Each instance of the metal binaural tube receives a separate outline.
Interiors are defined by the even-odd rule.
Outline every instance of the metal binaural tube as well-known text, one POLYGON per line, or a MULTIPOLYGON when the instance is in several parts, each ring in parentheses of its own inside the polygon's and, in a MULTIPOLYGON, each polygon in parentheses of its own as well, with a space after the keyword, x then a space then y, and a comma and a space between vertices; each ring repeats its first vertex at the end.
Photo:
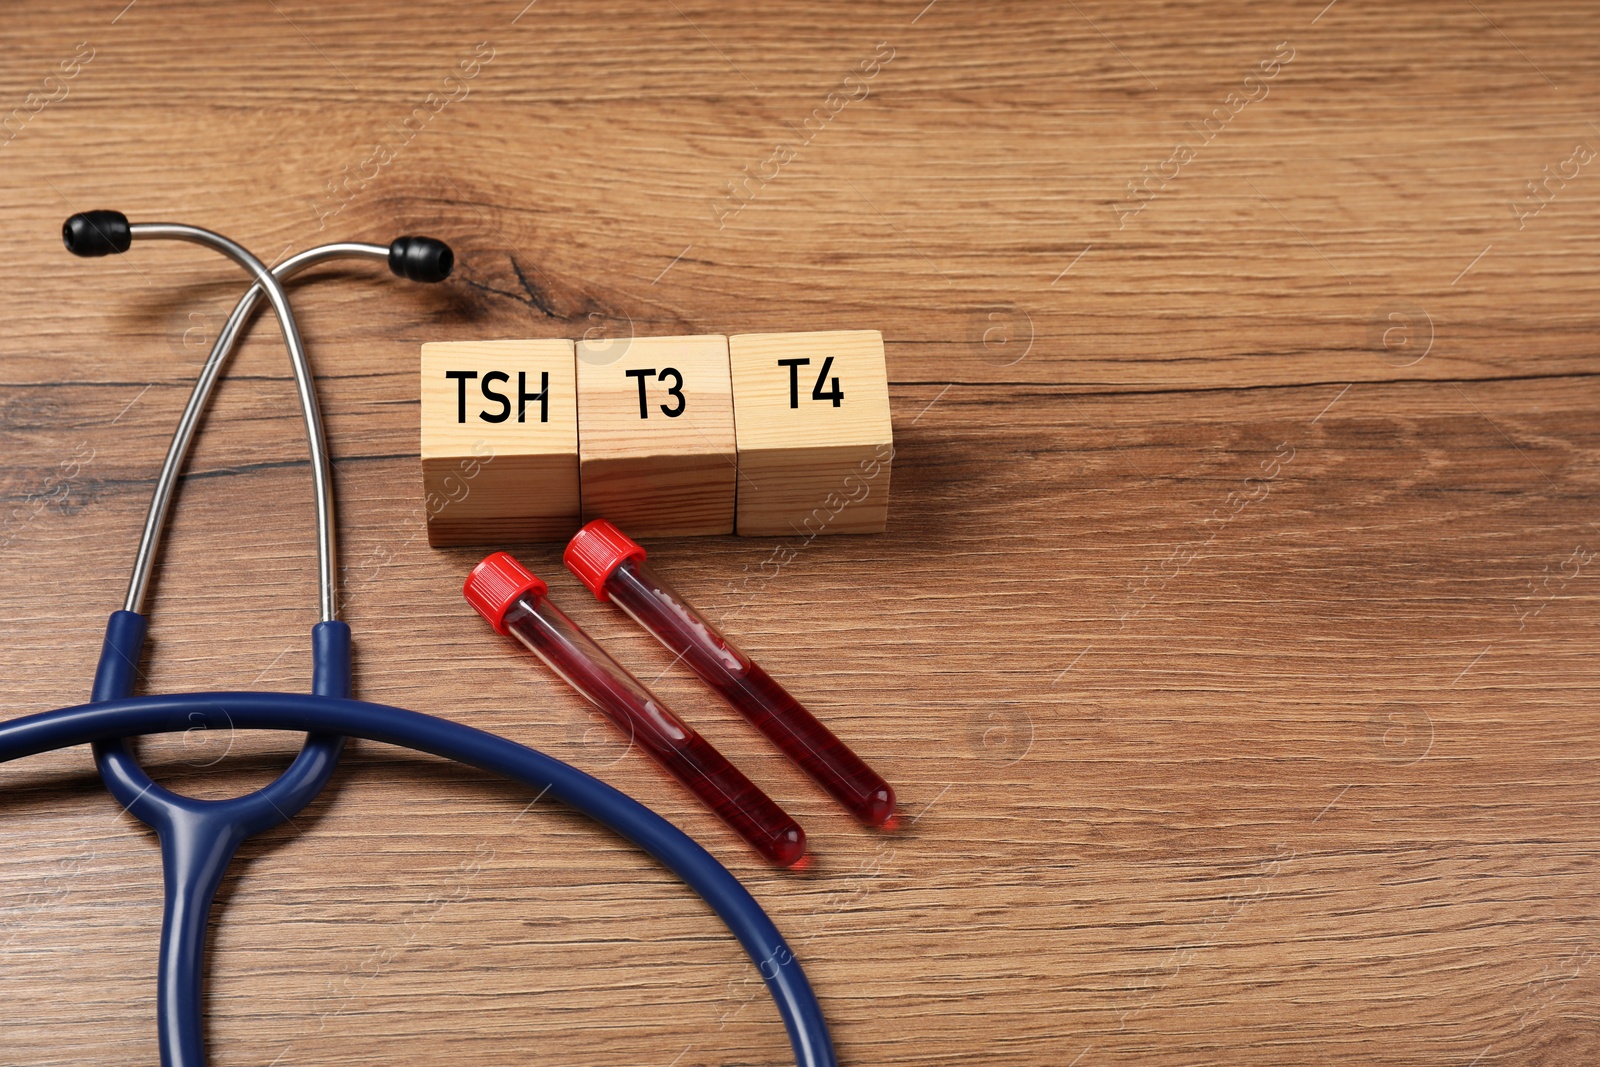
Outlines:
POLYGON ((130 578, 124 610, 141 613, 148 594, 150 574, 169 513, 173 492, 216 384, 238 340, 238 336, 264 295, 273 302, 289 350, 307 434, 314 480, 318 534, 321 621, 333 621, 337 614, 337 566, 330 464, 314 384, 298 330, 280 282, 316 264, 339 258, 360 258, 387 261, 391 250, 386 246, 354 242, 329 243, 300 253, 269 270, 235 242, 206 230, 176 224, 149 223, 131 225, 132 236, 188 240, 221 251, 258 278, 239 301, 212 348, 178 424, 157 481, 130 578))

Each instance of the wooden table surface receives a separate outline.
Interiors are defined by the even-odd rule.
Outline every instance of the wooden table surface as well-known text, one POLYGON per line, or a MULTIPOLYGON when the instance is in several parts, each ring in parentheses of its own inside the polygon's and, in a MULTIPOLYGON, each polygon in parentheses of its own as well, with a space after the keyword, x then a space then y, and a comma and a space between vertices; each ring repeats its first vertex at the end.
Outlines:
MULTIPOLYGON (((700 0, 387 5, 99 0, 11 6, 0 29, 0 423, 6 511, 0 531, 3 715, 21 716, 85 699, 105 614, 118 607, 159 458, 200 361, 244 282, 215 256, 177 245, 86 263, 61 250, 61 218, 92 206, 216 227, 272 260, 322 241, 430 232, 454 243, 460 268, 446 286, 417 291, 366 267, 316 271, 298 291, 335 453, 347 617, 357 632, 359 693, 504 733, 604 777, 690 831, 743 878, 797 947, 848 1065, 1585 1064, 1600 1056, 1600 725, 1600 419, 1595 271, 1600 268, 1600 40, 1591 8, 1572 2, 1149 4, 806 3, 727 8, 700 0), (541 669, 481 624, 458 591, 477 550, 426 547, 417 456, 416 349, 427 341, 853 328, 884 331, 898 453, 886 536, 652 541, 653 560, 900 788, 905 825, 892 835, 861 829, 620 614, 586 597, 550 545, 515 546, 567 609, 804 822, 816 857, 806 873, 772 871, 541 669)), ((290 825, 246 845, 222 896, 208 984, 214 1064, 783 1064, 788 1044, 753 969, 702 903, 650 861, 570 811, 454 765, 358 742, 328 791, 290 825)), ((0 1064, 152 1064, 160 870, 154 839, 103 792, 84 749, 7 765, 0 781, 0 1064)), ((221 390, 183 486, 153 608, 146 691, 305 687, 315 602, 309 478, 287 365, 271 328, 256 327, 221 390)), ((298 739, 215 731, 142 743, 162 782, 204 797, 269 781, 298 739)))

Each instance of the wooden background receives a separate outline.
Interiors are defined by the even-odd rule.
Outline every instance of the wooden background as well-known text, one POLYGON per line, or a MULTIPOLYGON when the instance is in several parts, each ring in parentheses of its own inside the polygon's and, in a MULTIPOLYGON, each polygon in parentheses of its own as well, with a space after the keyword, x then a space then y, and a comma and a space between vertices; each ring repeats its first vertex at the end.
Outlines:
MULTIPOLYGON (((502 732, 593 771, 668 815, 740 873, 793 941, 826 1007, 844 1064, 1587 1064, 1600 1055, 1599 827, 1600 433, 1594 273, 1600 266, 1600 40, 1588 5, 1500 0, 1228 4, 706 3, 365 4, 96 0, 11 6, 0 29, 0 206, 3 714, 18 716, 84 700, 106 614, 118 607, 156 466, 204 351, 244 282, 214 256, 172 245, 89 263, 62 252, 60 219, 92 206, 219 228, 271 259, 324 240, 435 233, 456 245, 459 274, 441 289, 413 290, 364 266, 307 276, 298 298, 335 448, 348 617, 357 631, 359 693, 502 732), (906 825, 894 835, 861 830, 619 614, 586 598, 549 545, 518 548, 567 608, 803 821, 815 848, 808 873, 774 872, 472 612, 457 590, 477 551, 428 549, 420 520, 415 363, 424 340, 877 328, 887 337, 898 456, 886 536, 652 542, 653 559, 901 789, 906 825), (788 143, 793 155, 734 212, 724 190, 788 143), (1174 150, 1219 106, 1228 121, 1174 170, 1174 150), (409 139, 394 132, 433 93, 456 94, 409 139), (780 543, 799 554, 774 577, 761 568, 780 543), (475 77, 444 82, 477 52, 475 77)), ((215 1064, 783 1064, 788 1044, 751 967, 701 904, 644 858, 570 812, 479 774, 357 743, 330 790, 292 825, 247 845, 224 894, 209 987, 215 1064)), ((98 786, 85 750, 8 765, 0 778, 0 1063, 151 1064, 160 879, 155 843, 98 786)), ((148 691, 306 686, 315 595, 309 483, 286 363, 270 329, 256 329, 223 387, 182 493, 154 604, 148 691)), ((163 782, 210 797, 265 783, 296 747, 291 737, 208 735, 143 743, 163 782)))

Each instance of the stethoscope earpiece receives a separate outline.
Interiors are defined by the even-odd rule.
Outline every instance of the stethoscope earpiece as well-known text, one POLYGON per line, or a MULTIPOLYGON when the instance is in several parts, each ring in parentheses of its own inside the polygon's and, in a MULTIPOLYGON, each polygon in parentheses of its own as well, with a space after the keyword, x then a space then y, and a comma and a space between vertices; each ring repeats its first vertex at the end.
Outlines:
POLYGON ((89 258, 126 252, 131 245, 132 233, 129 221, 123 213, 112 210, 93 210, 72 215, 63 223, 62 236, 66 249, 74 255, 89 258))
POLYGON ((418 282, 436 283, 447 279, 452 271, 454 258, 452 250, 444 241, 424 236, 402 236, 394 240, 390 246, 388 260, 391 271, 399 277, 418 282))

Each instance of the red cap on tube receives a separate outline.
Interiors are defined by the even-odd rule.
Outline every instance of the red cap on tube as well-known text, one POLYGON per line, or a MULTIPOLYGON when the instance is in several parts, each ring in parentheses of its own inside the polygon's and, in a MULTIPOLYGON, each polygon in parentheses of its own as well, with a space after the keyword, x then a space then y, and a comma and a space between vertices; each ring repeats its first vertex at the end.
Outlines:
POLYGON ((516 559, 506 552, 495 552, 474 567, 464 583, 463 596, 501 635, 509 635, 503 618, 515 601, 529 592, 544 596, 548 588, 545 582, 524 568, 516 559))
POLYGON ((565 549, 563 560, 568 569, 602 602, 610 599, 604 591, 604 584, 612 572, 627 559, 645 560, 647 551, 608 520, 598 519, 587 524, 574 537, 565 549))

